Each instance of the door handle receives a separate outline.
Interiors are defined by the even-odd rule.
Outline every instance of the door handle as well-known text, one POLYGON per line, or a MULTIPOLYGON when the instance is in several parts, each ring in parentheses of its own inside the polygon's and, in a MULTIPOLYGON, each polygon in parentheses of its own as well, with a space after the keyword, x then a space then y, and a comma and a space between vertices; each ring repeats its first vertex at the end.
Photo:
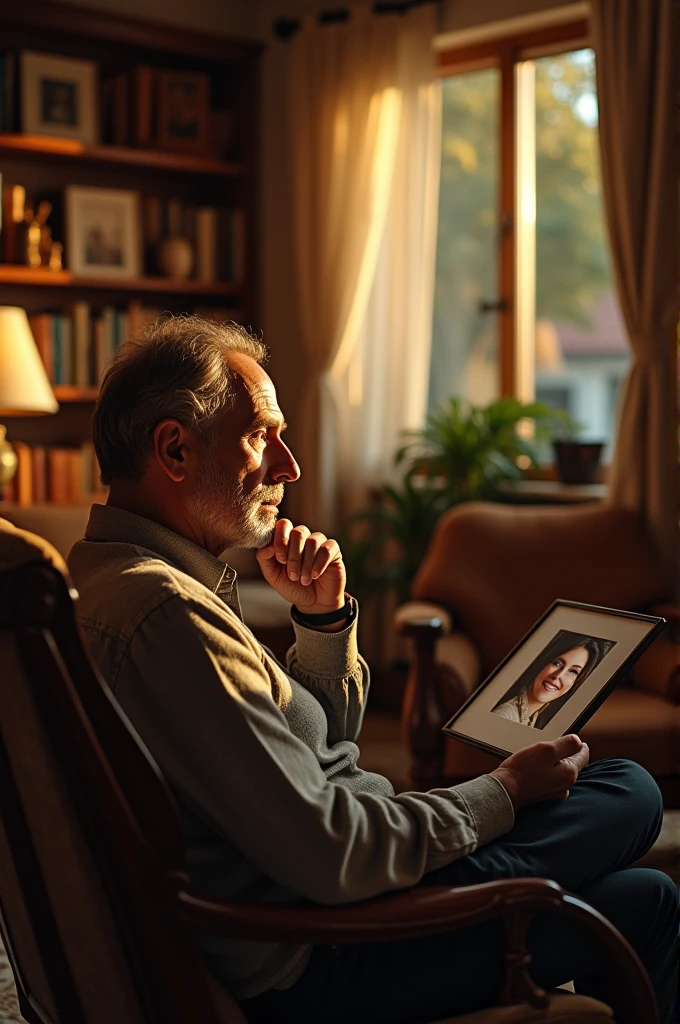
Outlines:
POLYGON ((478 304, 477 310, 479 314, 483 314, 495 312, 505 312, 509 308, 509 304, 508 300, 504 298, 493 300, 481 299, 478 304))

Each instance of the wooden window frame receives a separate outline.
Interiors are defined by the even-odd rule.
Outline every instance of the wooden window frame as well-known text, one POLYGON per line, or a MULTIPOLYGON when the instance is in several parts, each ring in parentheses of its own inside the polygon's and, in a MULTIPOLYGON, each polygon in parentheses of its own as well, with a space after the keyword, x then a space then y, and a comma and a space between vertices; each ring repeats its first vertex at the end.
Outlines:
POLYGON ((437 54, 437 71, 440 78, 496 66, 500 72, 499 149, 500 153, 498 209, 499 236, 497 277, 498 297, 506 303, 498 313, 499 374, 499 393, 504 396, 515 394, 517 386, 516 371, 517 362, 515 316, 516 248, 516 159, 515 146, 516 120, 515 116, 516 102, 515 65, 520 61, 593 46, 588 19, 578 19, 572 21, 459 47, 446 48, 437 54))

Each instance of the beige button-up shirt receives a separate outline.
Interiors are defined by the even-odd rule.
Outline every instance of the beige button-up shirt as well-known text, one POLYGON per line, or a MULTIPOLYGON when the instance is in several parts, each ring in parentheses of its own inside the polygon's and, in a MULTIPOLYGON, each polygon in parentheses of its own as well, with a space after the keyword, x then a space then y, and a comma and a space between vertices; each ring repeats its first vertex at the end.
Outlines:
MULTIPOLYGON (((445 865, 509 830, 515 817, 504 787, 489 775, 456 787, 395 795, 389 780, 357 768, 359 734, 368 688, 368 669, 356 651, 356 604, 349 624, 342 632, 325 634, 294 623, 296 642, 289 651, 285 669, 264 649, 241 619, 235 572, 203 549, 154 522, 113 507, 94 505, 84 539, 74 546, 67 561, 80 596, 78 617, 93 655, 124 711, 153 755, 175 795, 187 842, 186 869, 199 889, 215 897, 260 901, 308 899, 324 904, 340 904, 415 885, 426 871, 445 865)), ((212 939, 203 944, 207 963, 237 998, 246 999, 271 988, 291 986, 306 966, 310 947, 212 939)))

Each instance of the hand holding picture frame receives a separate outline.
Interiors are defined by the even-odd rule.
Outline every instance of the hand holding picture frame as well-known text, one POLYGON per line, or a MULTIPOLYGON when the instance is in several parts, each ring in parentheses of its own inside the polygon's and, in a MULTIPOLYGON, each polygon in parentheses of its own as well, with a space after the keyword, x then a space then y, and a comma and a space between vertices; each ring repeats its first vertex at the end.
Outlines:
POLYGON ((566 733, 577 732, 584 725, 640 656, 660 633, 666 623, 663 618, 562 600, 557 600, 504 660, 478 688, 442 729, 446 734, 497 755, 505 757, 540 740, 553 740, 566 733))

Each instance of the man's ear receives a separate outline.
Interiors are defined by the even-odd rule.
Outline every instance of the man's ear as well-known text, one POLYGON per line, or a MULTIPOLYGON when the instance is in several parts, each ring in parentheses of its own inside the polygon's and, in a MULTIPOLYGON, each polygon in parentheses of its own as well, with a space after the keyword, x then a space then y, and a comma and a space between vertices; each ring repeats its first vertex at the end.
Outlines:
POLYGON ((154 457, 162 469, 172 481, 180 483, 185 480, 189 469, 188 463, 193 452, 192 438, 189 431, 175 419, 167 419, 162 421, 155 427, 153 440, 154 444, 154 457))

